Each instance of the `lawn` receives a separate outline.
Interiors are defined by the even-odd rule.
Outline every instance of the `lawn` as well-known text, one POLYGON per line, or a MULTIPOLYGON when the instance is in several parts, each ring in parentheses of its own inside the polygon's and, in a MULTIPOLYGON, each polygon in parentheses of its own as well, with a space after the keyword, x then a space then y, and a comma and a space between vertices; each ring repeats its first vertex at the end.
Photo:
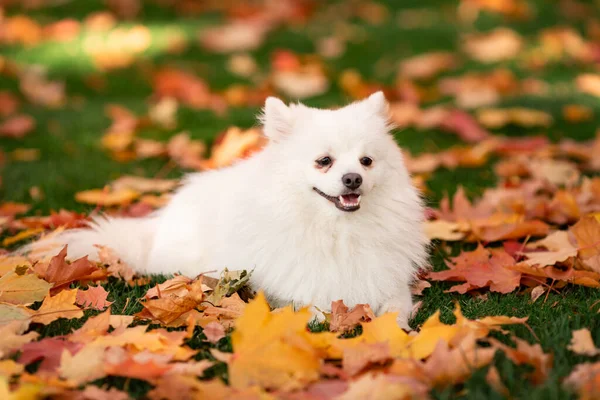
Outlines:
MULTIPOLYGON (((328 86, 318 89, 301 101, 315 107, 337 107, 382 87, 396 105, 415 95, 423 107, 442 105, 465 109, 473 116, 482 105, 466 109, 456 95, 441 93, 439 84, 444 78, 476 73, 491 74, 500 70, 511 75, 510 84, 532 89, 499 88, 491 104, 496 108, 523 107, 552 115, 552 122, 531 127, 519 122, 487 130, 494 135, 510 137, 545 136, 554 143, 570 138, 580 142, 594 139, 600 118, 600 84, 596 83, 596 97, 575 87, 579 74, 598 72, 600 56, 600 7, 599 2, 532 0, 498 2, 421 0, 362 2, 293 2, 301 5, 294 16, 276 25, 252 49, 236 52, 217 52, 199 38, 205 30, 224 23, 234 13, 231 9, 219 10, 219 2, 185 1, 146 1, 133 19, 116 19, 113 26, 102 28, 102 16, 90 19, 91 14, 108 11, 104 1, 42 1, 42 6, 30 9, 8 6, 4 19, 23 14, 39 25, 21 22, 13 36, 2 31, 7 24, 0 20, 0 91, 19 98, 18 114, 31 117, 35 126, 15 139, 0 128, 0 202, 24 203, 30 206, 23 216, 42 216, 61 209, 87 214, 99 208, 116 209, 77 201, 76 192, 101 188, 123 175, 177 179, 190 169, 177 157, 154 156, 139 160, 130 142, 139 138, 166 143, 181 131, 210 148, 220 134, 233 125, 247 130, 258 125, 255 118, 266 94, 275 94, 295 102, 298 97, 292 89, 268 83, 278 69, 313 67, 328 86), (179 98, 173 124, 148 114, 160 94, 153 74, 164 67, 188 72, 208 85, 201 99, 179 98), (464 53, 466 36, 491 31, 502 26, 520 34, 523 45, 513 56, 487 62, 464 53), (459 61, 426 78, 398 76, 400 62, 413 56, 436 51, 448 51, 459 61), (105 136, 115 119, 137 133, 123 148, 106 142, 105 136), (34 64, 46 67, 46 78, 33 77, 32 89, 24 86, 21 68, 34 64), (594 44, 595 56, 582 60, 577 52, 577 36, 594 44), (130 127, 126 118, 110 116, 109 105, 123 106, 138 118, 130 127), (564 106, 577 104, 591 116, 578 118, 565 116, 564 106), (556 35, 544 42, 541 32, 563 27, 573 36, 556 35), (41 30, 52 23, 72 19, 70 26, 41 30), (46 82, 64 82, 65 94, 50 85, 46 82), (130 31, 143 26, 142 34, 130 31)), ((531 366, 517 366, 500 352, 493 361, 512 398, 559 399, 576 397, 561 384, 577 363, 597 360, 567 350, 573 329, 589 328, 596 343, 600 344, 599 289, 570 284, 547 293, 534 302, 526 285, 506 294, 481 289, 464 294, 446 292, 455 283, 433 282, 417 299, 423 302, 410 326, 417 328, 438 309, 444 322, 451 322, 456 302, 466 317, 472 319, 493 315, 528 317, 528 325, 507 326, 506 330, 554 355, 552 367, 544 381, 535 384, 525 377, 531 366)), ((496 154, 475 166, 444 167, 423 174, 428 206, 437 209, 443 196, 453 196, 461 185, 471 200, 501 181, 493 167, 502 157, 496 154)), ((437 153, 466 142, 462 129, 416 128, 412 123, 393 131, 399 145, 413 155, 437 153)), ((140 300, 149 288, 169 277, 156 277, 132 286, 112 277, 102 283, 114 310, 129 316, 143 310, 140 300)), ((462 384, 432 389, 432 398, 504 398, 486 380, 487 367, 476 371, 462 384)), ((435 240, 430 254, 434 271, 444 270, 447 258, 476 247, 476 242, 435 240)), ((44 338, 70 334, 98 311, 86 310, 84 318, 59 320, 31 328, 44 338)), ((231 352, 229 335, 213 344, 207 342, 200 326, 186 344, 199 351, 195 358, 215 360, 210 348, 231 352)), ((133 397, 142 397, 152 386, 145 380, 112 376, 93 382, 126 391, 133 397)), ((12 238, 18 231, 0 213, 0 239, 12 238)), ((227 364, 218 362, 203 375, 228 380, 227 364)), ((0 101, 0 123, 11 118, 7 103, 0 101)), ((487 50, 486 56, 506 50, 502 42, 487 50)), ((110 13, 129 12, 126 6, 126 1, 110 13)), ((132 215, 147 208, 121 207, 132 215)), ((253 8, 235 7, 237 14, 251 13, 253 8)), ((552 224, 565 229, 572 222, 552 224)), ((587 176, 599 175, 597 171, 585 170, 587 176)), ((5 247, 10 251, 16 247, 8 241, 5 247)))

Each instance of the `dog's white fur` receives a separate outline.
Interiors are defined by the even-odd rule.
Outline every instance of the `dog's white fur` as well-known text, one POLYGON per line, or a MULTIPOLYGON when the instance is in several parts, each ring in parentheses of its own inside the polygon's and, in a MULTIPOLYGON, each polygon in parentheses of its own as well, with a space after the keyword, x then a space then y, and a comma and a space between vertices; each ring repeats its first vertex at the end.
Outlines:
POLYGON ((422 228, 423 208, 420 196, 412 184, 400 151, 389 131, 386 99, 379 91, 366 99, 337 110, 320 110, 298 104, 287 106, 275 97, 267 99, 262 120, 269 143, 264 150, 251 158, 221 170, 191 174, 166 207, 150 217, 140 219, 96 218, 89 228, 68 231, 53 239, 68 245, 69 257, 97 256, 96 244, 111 247, 124 261, 143 274, 169 274, 177 272, 190 276, 223 268, 253 270, 251 281, 254 288, 263 290, 273 304, 313 305, 323 310, 329 309, 332 301, 342 299, 348 306, 368 302, 376 313, 398 311, 400 324, 406 327, 412 304, 409 286, 419 268, 425 264, 427 240, 422 228), (344 212, 312 189, 314 188, 335 197, 343 193, 342 175, 353 172, 363 176, 361 205, 358 211, 344 212), (316 167, 315 161, 325 155, 335 160, 327 172, 316 167), (358 161, 365 156, 373 158, 372 166, 365 167, 358 161))

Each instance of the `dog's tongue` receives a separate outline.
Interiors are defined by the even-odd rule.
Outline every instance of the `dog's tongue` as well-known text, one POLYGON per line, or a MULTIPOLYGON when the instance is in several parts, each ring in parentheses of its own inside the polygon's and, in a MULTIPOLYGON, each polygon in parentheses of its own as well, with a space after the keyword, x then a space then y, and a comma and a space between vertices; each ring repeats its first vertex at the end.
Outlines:
POLYGON ((340 196, 341 203, 345 206, 355 206, 359 204, 360 200, 360 196, 357 194, 348 194, 344 195, 340 196))

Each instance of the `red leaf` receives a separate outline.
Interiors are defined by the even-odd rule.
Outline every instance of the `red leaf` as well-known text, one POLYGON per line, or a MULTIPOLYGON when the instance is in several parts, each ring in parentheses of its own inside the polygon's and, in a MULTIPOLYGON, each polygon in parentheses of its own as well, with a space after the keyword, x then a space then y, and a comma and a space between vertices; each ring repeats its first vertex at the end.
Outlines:
POLYGON ((4 121, 0 126, 0 137, 5 137, 16 138, 18 139, 23 137, 35 128, 36 124, 34 119, 30 116, 24 115, 16 115, 4 121))
POLYGON ((463 294, 472 289, 483 288, 489 286, 491 291, 503 293, 509 293, 516 289, 520 284, 521 273, 505 268, 515 264, 514 258, 502 249, 487 249, 480 245, 477 249, 471 252, 464 252, 447 263, 449 270, 429 273, 428 277, 433 280, 442 281, 466 281, 466 283, 461 285, 456 285, 449 290, 451 293, 455 291, 463 294))
POLYGON ((21 348, 21 354, 18 361, 22 364, 27 365, 41 359, 43 360, 39 366, 38 372, 40 371, 53 372, 57 370, 60 365, 61 355, 66 348, 72 355, 78 352, 83 346, 83 344, 75 343, 56 338, 47 338, 40 341, 26 344, 21 348))
POLYGON ((108 292, 101 286, 97 286, 95 287, 91 287, 85 291, 79 290, 77 294, 76 301, 77 304, 85 308, 90 308, 98 310, 103 310, 114 302, 107 301, 108 292))
POLYGON ((489 132, 479 125, 479 123, 469 114, 460 110, 452 110, 442 122, 440 127, 445 130, 455 133, 463 140, 467 142, 471 142, 475 143, 488 138, 491 136, 489 132))
POLYGON ((54 289, 55 289, 72 282, 93 279, 92 274, 100 269, 97 266, 88 260, 87 256, 79 259, 71 263, 66 262, 67 246, 65 246, 58 255, 52 258, 46 270, 41 273, 46 281, 55 283, 54 289))
POLYGON ((209 342, 214 343, 218 342, 221 338, 225 337, 225 330, 223 326, 218 322, 209 322, 204 328, 203 332, 207 338, 209 342))

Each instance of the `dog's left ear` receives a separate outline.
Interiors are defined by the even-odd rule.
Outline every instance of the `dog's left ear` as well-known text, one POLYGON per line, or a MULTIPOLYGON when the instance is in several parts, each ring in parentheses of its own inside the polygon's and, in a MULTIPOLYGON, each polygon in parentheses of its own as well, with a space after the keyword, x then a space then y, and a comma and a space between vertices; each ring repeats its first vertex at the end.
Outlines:
POLYGON ((292 131, 293 125, 293 117, 291 109, 282 101, 280 99, 273 97, 268 97, 265 102, 265 106, 262 114, 259 118, 263 125, 264 134, 272 140, 276 141, 288 135, 292 131))
POLYGON ((388 118, 389 105, 387 101, 383 92, 381 90, 370 95, 365 101, 374 112, 384 118, 388 118))

